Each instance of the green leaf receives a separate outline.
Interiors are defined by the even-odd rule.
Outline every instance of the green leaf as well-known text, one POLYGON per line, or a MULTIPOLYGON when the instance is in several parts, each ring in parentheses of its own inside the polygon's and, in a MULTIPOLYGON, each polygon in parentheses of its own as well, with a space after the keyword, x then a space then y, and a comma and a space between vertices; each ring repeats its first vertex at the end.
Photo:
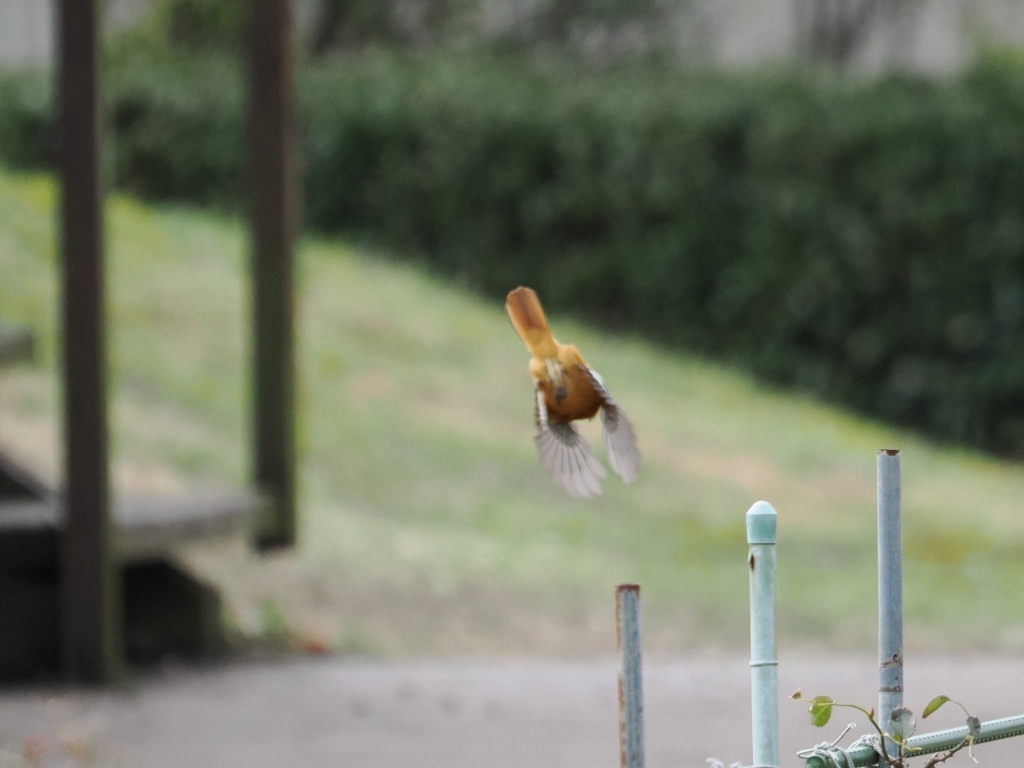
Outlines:
POLYGON ((967 721, 967 725, 971 738, 977 738, 980 733, 981 724, 979 718, 972 716, 968 716, 967 721))
POLYGON ((922 714, 922 719, 926 719, 940 708, 946 703, 950 701, 950 697, 943 695, 939 695, 932 699, 925 708, 922 714))
POLYGON ((834 702, 830 697, 824 696, 818 696, 813 699, 810 709, 811 723, 817 727, 823 727, 828 723, 831 717, 834 702))
POLYGON ((894 738, 901 743, 913 735, 916 729, 916 723, 914 715, 910 709, 901 706, 893 709, 890 718, 894 738))

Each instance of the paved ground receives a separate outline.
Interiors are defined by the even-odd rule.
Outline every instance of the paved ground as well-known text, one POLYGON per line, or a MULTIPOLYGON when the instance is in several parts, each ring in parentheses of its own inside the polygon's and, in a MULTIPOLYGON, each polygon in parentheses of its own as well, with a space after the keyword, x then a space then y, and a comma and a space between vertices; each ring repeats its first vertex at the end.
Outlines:
MULTIPOLYGON (((144 768, 310 768, 326 765, 350 768, 615 768, 618 758, 614 659, 583 661, 381 661, 321 659, 258 665, 231 665, 208 670, 180 669, 138 680, 122 690, 102 692, 27 689, 0 691, 1 767, 25 764, 14 757, 26 748, 42 753, 41 766, 92 764, 144 768)), ((648 661, 645 671, 648 767, 706 768, 707 756, 750 763, 748 672, 744 658, 732 656, 648 661)), ((942 692, 963 700, 984 720, 1024 712, 1024 659, 978 658, 961 661, 935 658, 911 661, 907 670, 908 704, 919 711, 932 695, 942 692)), ((871 704, 876 670, 871 658, 802 657, 798 660, 783 658, 780 673, 782 691, 787 694, 799 687, 808 695, 821 693, 871 704)), ((834 736, 854 717, 837 716, 835 724, 819 732, 806 724, 805 705, 782 699, 783 765, 799 765, 794 750, 834 736)), ((979 747, 981 766, 1018 766, 1021 743, 1010 741, 979 747)), ((953 711, 936 714, 936 728, 960 724, 953 711)), ((971 765, 966 755, 950 765, 971 765)))

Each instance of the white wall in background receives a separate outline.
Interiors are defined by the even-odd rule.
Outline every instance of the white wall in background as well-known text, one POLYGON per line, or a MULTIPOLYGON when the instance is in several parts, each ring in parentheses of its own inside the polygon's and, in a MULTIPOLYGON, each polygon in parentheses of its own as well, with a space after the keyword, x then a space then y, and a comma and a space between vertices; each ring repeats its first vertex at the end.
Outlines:
POLYGON ((51 46, 53 23, 53 12, 50 0, 0 0, 0 66, 9 67, 38 65, 48 60, 51 54, 51 46))

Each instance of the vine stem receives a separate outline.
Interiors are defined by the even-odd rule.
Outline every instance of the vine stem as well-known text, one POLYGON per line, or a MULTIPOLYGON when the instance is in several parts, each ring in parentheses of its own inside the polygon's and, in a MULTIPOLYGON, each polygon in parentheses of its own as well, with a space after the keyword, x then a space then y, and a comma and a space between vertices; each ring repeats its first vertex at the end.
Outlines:
MULTIPOLYGON (((880 747, 882 751, 882 756, 889 766, 902 766, 903 762, 901 753, 896 763, 888 754, 887 749, 885 744, 886 740, 886 735, 876 721, 873 711, 870 711, 856 704, 834 702, 832 706, 837 706, 851 708, 855 709, 863 713, 880 737, 880 747)), ((902 745, 900 747, 902 753, 902 745)))

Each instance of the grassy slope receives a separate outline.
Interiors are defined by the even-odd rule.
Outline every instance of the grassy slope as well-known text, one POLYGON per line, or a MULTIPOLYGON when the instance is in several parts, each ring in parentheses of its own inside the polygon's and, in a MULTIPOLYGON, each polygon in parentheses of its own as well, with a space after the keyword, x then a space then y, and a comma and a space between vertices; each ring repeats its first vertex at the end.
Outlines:
MULTIPOLYGON (((331 242, 306 241, 300 255, 300 428, 303 528, 298 552, 262 561, 215 549, 189 554, 195 564, 224 585, 240 622, 257 623, 260 601, 272 597, 291 621, 345 643, 395 652, 592 650, 613 648, 610 621, 612 585, 637 580, 644 586, 651 644, 669 649, 711 642, 745 644, 746 578, 743 514, 752 501, 766 497, 780 510, 779 594, 781 632, 791 640, 871 649, 874 632, 874 457, 877 447, 904 448, 908 641, 911 646, 1024 647, 1024 472, 1017 466, 926 442, 797 397, 768 391, 740 374, 631 339, 604 336, 564 318, 553 318, 558 336, 578 344, 635 421, 646 462, 640 482, 628 489, 612 478, 602 499, 588 503, 569 500, 540 470, 533 451, 531 391, 525 352, 498 306, 422 273, 331 242)), ((117 197, 109 207, 111 351, 116 484, 123 490, 165 490, 244 480, 246 434, 244 230, 239 223, 180 209, 154 209, 117 197)), ((0 442, 52 475, 55 458, 53 186, 46 178, 0 177, 0 316, 32 322, 44 334, 41 366, 7 373, 0 382, 0 442)))

